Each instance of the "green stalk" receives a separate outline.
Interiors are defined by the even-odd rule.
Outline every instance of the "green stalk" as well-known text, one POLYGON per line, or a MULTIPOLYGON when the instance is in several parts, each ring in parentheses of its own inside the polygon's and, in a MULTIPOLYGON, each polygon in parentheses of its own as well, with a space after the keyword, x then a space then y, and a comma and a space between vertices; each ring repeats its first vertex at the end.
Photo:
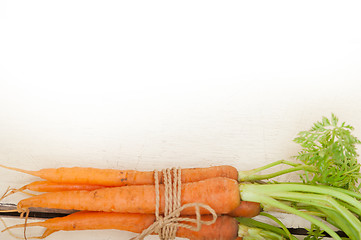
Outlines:
POLYGON ((336 211, 343 215, 343 219, 347 219, 349 222, 358 233, 359 237, 356 239, 361 239, 361 224, 359 219, 357 218, 346 208, 348 205, 353 206, 353 212, 355 207, 359 212, 361 209, 361 203, 355 199, 333 187, 329 187, 323 186, 323 187, 308 185, 304 185, 296 183, 294 184, 281 184, 259 185, 252 185, 244 186, 248 189, 252 189, 250 190, 271 197, 277 197, 283 200, 288 200, 305 203, 309 202, 307 203, 324 208, 328 208, 333 205, 335 211, 336 211), (329 196, 331 196, 347 203, 343 206, 329 196), (321 205, 316 204, 315 200, 321 201, 321 205), (319 194, 324 194, 321 198, 319 194), (315 194, 309 195, 312 193, 317 193, 315 194), (299 191, 300 193, 295 192, 299 191))
MULTIPOLYGON (((317 199, 317 195, 310 193, 310 194, 290 192, 281 192, 277 193, 266 195, 281 200, 290 202, 303 203, 301 204, 307 205, 307 207, 311 206, 321 207, 326 208, 331 210, 335 209, 332 206, 323 199, 317 199), (309 196, 311 197, 306 197, 309 196)), ((288 204, 288 205, 297 209, 298 209, 299 206, 295 206, 291 205, 288 204)), ((304 208, 306 208, 306 207, 305 205, 304 208)))
POLYGON ((352 212, 359 216, 361 216, 361 210, 347 203, 340 201, 341 206, 342 205, 352 212))
POLYGON ((325 214, 320 212, 312 211, 302 211, 305 213, 309 215, 321 218, 326 218, 325 214))
POLYGON ((256 173, 270 168, 281 164, 284 164, 292 166, 299 166, 300 164, 285 160, 280 160, 273 162, 258 168, 253 169, 248 171, 243 171, 246 172, 251 172, 256 173))
POLYGON ((304 165, 305 166, 300 166, 287 169, 281 170, 277 172, 268 174, 260 175, 240 175, 239 173, 239 179, 237 179, 241 182, 248 181, 257 181, 261 180, 270 179, 279 176, 289 173, 302 170, 307 171, 313 171, 314 169, 313 167, 304 165))
POLYGON ((270 184, 266 185, 244 184, 240 184, 240 191, 242 200, 259 202, 264 205, 267 205, 278 208, 289 213, 297 215, 313 223, 323 229, 336 239, 340 237, 329 227, 317 219, 304 212, 298 210, 286 204, 279 202, 277 198, 284 200, 302 203, 312 205, 321 208, 325 208, 329 211, 333 210, 340 214, 342 218, 346 220, 350 226, 356 230, 358 236, 357 240, 361 239, 361 223, 347 208, 338 203, 335 199, 329 196, 333 196, 358 208, 360 204, 358 201, 346 194, 341 193, 330 188, 320 188, 316 186, 297 184, 270 184))
MULTIPOLYGON (((241 224, 251 227, 264 229, 265 230, 270 231, 279 235, 283 236, 287 236, 287 233, 286 233, 281 229, 272 225, 266 223, 260 222, 256 220, 249 218, 247 218, 237 217, 237 221, 241 224)), ((297 240, 297 238, 293 236, 291 236, 290 240, 297 240)))
POLYGON ((252 181, 263 180, 272 178, 285 174, 297 171, 303 170, 305 171, 316 172, 316 170, 314 167, 306 165, 294 163, 289 161, 284 160, 280 160, 275 162, 274 162, 264 166, 254 169, 246 171, 239 171, 238 174, 238 180, 239 182, 252 181), (261 175, 254 174, 267 169, 282 164, 284 164, 292 166, 294 168, 285 169, 274 173, 261 175))
MULTIPOLYGON (((358 239, 361 239, 361 231, 360 233, 361 226, 361 222, 347 209, 341 205, 334 199, 328 196, 315 194, 293 193, 286 192, 286 193, 281 192, 279 193, 270 194, 269 196, 279 198, 279 197, 284 200, 286 199, 291 201, 304 202, 303 200, 311 200, 310 202, 313 206, 312 200, 316 200, 315 205, 321 207, 319 203, 329 204, 333 207, 335 211, 341 215, 341 219, 346 219, 349 224, 349 225, 358 230, 358 239)), ((328 208, 328 212, 332 209, 328 208)))
POLYGON ((264 216, 272 220, 280 226, 288 237, 290 240, 292 237, 292 235, 284 224, 278 219, 272 215, 264 212, 260 212, 260 215, 264 216))
POLYGON ((361 193, 341 188, 334 187, 330 186, 320 185, 318 186, 323 188, 330 189, 331 189, 342 192, 343 193, 355 198, 361 200, 361 193))
POLYGON ((325 214, 327 215, 327 221, 331 223, 333 225, 343 230, 346 234, 346 235, 350 237, 350 239, 359 239, 359 235, 355 229, 345 222, 339 220, 342 219, 342 215, 341 217, 340 214, 335 211, 320 208, 319 210, 325 214))
POLYGON ((301 217, 307 220, 323 229, 332 237, 337 240, 341 240, 341 239, 337 233, 324 223, 317 219, 309 215, 280 202, 272 198, 261 194, 261 193, 252 192, 252 191, 248 189, 244 189, 241 194, 243 200, 248 201, 258 202, 264 204, 270 205, 278 208, 283 210, 287 212, 301 217))
POLYGON ((247 188, 253 188, 253 191, 263 193, 270 193, 282 192, 286 191, 293 192, 297 191, 299 192, 314 193, 327 195, 332 196, 345 202, 361 210, 361 203, 354 198, 338 190, 337 188, 324 186, 322 187, 310 185, 306 185, 297 183, 291 183, 287 184, 275 184, 259 185, 251 184, 253 185, 247 184, 240 184, 240 190, 247 188))
POLYGON ((243 238, 243 240, 285 240, 285 238, 283 236, 270 231, 265 230, 258 228, 249 227, 245 225, 240 224, 239 227, 238 236, 243 238))

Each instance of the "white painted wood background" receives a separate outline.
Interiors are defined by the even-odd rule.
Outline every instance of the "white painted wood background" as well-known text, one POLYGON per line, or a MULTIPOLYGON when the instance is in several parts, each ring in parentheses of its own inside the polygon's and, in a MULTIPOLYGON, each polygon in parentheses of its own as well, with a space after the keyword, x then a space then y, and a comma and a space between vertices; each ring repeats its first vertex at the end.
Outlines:
MULTIPOLYGON (((73 166, 149 170, 174 166, 197 167, 229 163, 242 171, 281 159, 288 159, 300 149, 292 141, 298 132, 309 128, 313 122, 333 113, 356 128, 355 135, 361 138, 361 10, 359 1, 204 1, 37 1, 1 1, 0 6, 0 164, 35 170, 48 167, 73 166)), ((117 231, 84 231, 75 233, 61 232, 53 235, 47 239, 129 239, 133 234, 117 231)), ((1 193, 9 186, 20 186, 36 178, 0 169, 1 193)), ((298 226, 298 221, 291 219, 286 222, 290 226, 298 226)), ((13 239, 6 233, 0 233, 0 239, 13 239)), ((40 232, 28 229, 29 236, 40 232)), ((16 196, 6 201, 15 201, 22 196, 16 196)), ((15 219, 5 219, 8 224, 14 223, 15 219)))

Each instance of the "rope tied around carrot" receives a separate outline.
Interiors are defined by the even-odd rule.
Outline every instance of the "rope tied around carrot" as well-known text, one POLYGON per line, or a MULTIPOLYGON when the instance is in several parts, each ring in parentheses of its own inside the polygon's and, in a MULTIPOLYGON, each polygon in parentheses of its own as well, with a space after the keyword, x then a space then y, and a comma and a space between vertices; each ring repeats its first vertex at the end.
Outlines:
POLYGON ((217 216, 216 212, 208 205, 201 203, 188 203, 181 206, 181 169, 178 168, 162 169, 164 180, 165 194, 165 207, 164 216, 160 216, 159 211, 160 200, 158 171, 154 170, 156 201, 156 208, 155 213, 156 217, 156 221, 139 235, 130 240, 143 240, 147 236, 156 232, 161 240, 171 240, 175 239, 177 230, 180 227, 187 228, 193 231, 199 231, 202 225, 210 225, 216 222, 217 216), (179 217, 182 210, 192 207, 196 208, 195 209, 196 218, 179 217), (207 209, 212 216, 212 219, 208 221, 201 220, 200 208, 207 209))

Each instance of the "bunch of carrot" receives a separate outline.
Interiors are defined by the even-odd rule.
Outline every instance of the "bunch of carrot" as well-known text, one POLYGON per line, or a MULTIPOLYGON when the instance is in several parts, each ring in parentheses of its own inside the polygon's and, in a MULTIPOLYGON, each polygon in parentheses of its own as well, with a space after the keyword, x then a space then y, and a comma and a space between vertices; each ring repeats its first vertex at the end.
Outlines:
MULTIPOLYGON (((243 236, 243 240, 256 239, 268 239, 272 240, 295 239, 281 222, 272 216, 268 216, 279 224, 281 228, 271 226, 244 220, 260 214, 267 216, 268 213, 261 212, 261 206, 265 209, 271 209, 297 215, 309 221, 312 225, 308 239, 322 239, 324 231, 336 240, 344 239, 331 226, 344 232, 352 240, 361 240, 361 195, 360 191, 361 167, 357 160, 356 144, 361 144, 359 140, 350 133, 354 128, 344 122, 340 124, 337 117, 332 114, 331 119, 323 117, 321 121, 315 123, 309 131, 301 131, 294 141, 300 144, 302 149, 296 157, 301 163, 280 160, 252 170, 239 172, 234 167, 228 166, 188 169, 182 169, 181 205, 192 203, 199 203, 207 205, 219 216, 213 225, 203 225, 199 232, 180 227, 177 232, 178 236, 196 240, 233 240, 243 236), (278 176, 302 170, 301 178, 302 182, 283 182, 265 181, 278 176), (281 164, 286 164, 290 167, 267 174, 259 174, 265 170, 281 164)), ((37 171, 29 171, 0 165, 6 168, 37 176, 45 180, 28 184, 17 191, 31 190, 45 193, 21 200, 18 204, 18 211, 23 212, 33 207, 79 210, 80 211, 63 218, 51 219, 41 223, 33 223, 29 226, 43 226, 47 228, 43 238, 58 230, 102 229, 114 228, 139 233, 152 224, 155 220, 154 214, 156 210, 156 191, 153 172, 143 172, 131 170, 122 170, 87 168, 70 168, 44 169, 37 171)), ((159 187, 159 213, 165 212, 165 187, 162 183, 163 177, 160 172, 157 180, 161 183, 159 187)), ((196 212, 191 208, 184 208, 180 214, 191 216, 196 212)), ((204 219, 210 218, 208 210, 199 209, 204 219)), ((25 225, 12 226, 21 227, 25 225)))
MULTIPOLYGON (((45 238, 55 231, 64 230, 107 229, 117 229, 139 233, 150 226, 155 220, 155 198, 154 175, 152 171, 143 171, 85 168, 76 167, 72 168, 42 169, 38 171, 29 171, 0 165, 2 167, 36 176, 46 180, 33 182, 19 189, 19 191, 30 190, 44 193, 21 200, 18 204, 18 211, 22 212, 34 207, 78 210, 80 211, 65 217, 50 219, 43 222, 27 224, 27 226, 42 226, 47 229, 41 238, 45 238)), ((181 193, 181 205, 197 202, 210 206, 219 216, 213 225, 203 225, 199 231, 194 231, 182 227, 178 229, 177 236, 196 240, 201 239, 222 239, 227 240, 238 239, 238 221, 233 217, 245 217, 250 218, 259 214, 261 209, 260 203, 241 201, 238 186, 238 171, 232 166, 216 166, 214 167, 202 168, 182 169, 181 180, 182 184, 181 193)), ((160 199, 159 212, 163 213, 165 207, 163 177, 160 171, 159 178, 159 193, 160 199)), ((195 212, 193 208, 182 209, 181 215, 193 216, 195 212)), ((209 219, 208 211, 201 208, 202 219, 209 219)), ((24 227, 24 223, 7 228, 24 227)))

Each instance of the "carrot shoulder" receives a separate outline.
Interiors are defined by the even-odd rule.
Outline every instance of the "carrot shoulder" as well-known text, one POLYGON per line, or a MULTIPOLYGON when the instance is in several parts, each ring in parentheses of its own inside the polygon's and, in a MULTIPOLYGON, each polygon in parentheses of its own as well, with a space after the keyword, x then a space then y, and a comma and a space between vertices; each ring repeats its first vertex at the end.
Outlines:
MULTIPOLYGON (((152 185, 133 185, 129 186, 97 189, 93 191, 71 191, 46 193, 21 200, 18 204, 18 209, 26 209, 30 207, 37 207, 97 211, 113 212, 134 213, 155 213, 155 187, 152 185)), ((237 181, 229 178, 217 177, 219 178, 212 178, 196 182, 182 184, 181 195, 181 205, 195 202, 207 204, 219 214, 226 214, 240 205, 240 195, 237 181)), ((160 212, 162 213, 165 207, 164 196, 164 185, 160 183, 160 212)), ((183 209, 182 214, 194 215, 194 208, 190 209, 183 209)), ((201 214, 207 214, 207 210, 201 209, 201 214)))
MULTIPOLYGON (((155 215, 149 214, 113 213, 99 212, 85 212, 81 211, 81 212, 74 213, 64 217, 50 219, 42 222, 27 223, 27 227, 36 226, 44 227, 47 229, 41 238, 44 238, 52 233, 58 231, 89 230, 114 229, 128 231, 135 233, 140 233, 154 223, 155 219, 155 215)), ((234 218, 226 216, 219 216, 214 224, 210 225, 202 225, 201 229, 197 232, 184 228, 180 227, 177 232, 177 236, 194 240, 236 240, 238 233, 238 226, 237 222, 234 218)), ((211 219, 211 216, 202 216, 202 220, 206 221, 211 219)), ((20 227, 24 227, 24 224, 20 224, 8 228, 8 229, 20 227)))
MULTIPOLYGON (((0 165, 0 167, 6 168, 12 170, 21 172, 42 178, 43 179, 54 182, 69 183, 111 186, 141 185, 154 184, 154 180, 153 171, 120 170, 112 169, 85 168, 81 167, 61 168, 47 168, 36 171, 32 171, 0 165)), ((224 165, 222 166, 214 166, 206 168, 188 168, 182 169, 182 182, 193 182, 216 177, 226 177, 237 180, 238 174, 237 169, 231 166, 224 165)), ((159 177, 160 183, 164 180, 160 171, 159 177)))
POLYGON ((260 203, 254 202, 245 201, 241 201, 240 205, 229 213, 228 215, 232 216, 233 217, 244 217, 251 218, 256 216, 260 214, 261 208, 260 203))

